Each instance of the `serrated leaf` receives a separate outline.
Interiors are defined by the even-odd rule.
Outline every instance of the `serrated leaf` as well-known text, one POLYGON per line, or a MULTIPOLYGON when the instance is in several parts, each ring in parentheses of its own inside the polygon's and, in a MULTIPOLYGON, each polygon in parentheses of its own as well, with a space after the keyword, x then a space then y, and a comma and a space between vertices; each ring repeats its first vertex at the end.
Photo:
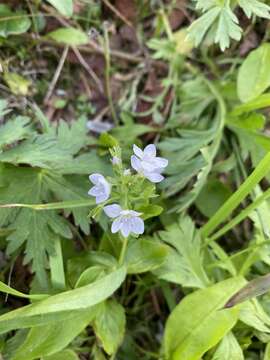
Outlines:
POLYGON ((231 38, 238 41, 241 39, 242 29, 236 24, 238 24, 238 20, 230 8, 229 4, 227 1, 226 4, 221 10, 219 14, 219 16, 217 28, 215 38, 215 42, 220 44, 220 47, 222 51, 229 47, 231 38))
POLYGON ((165 172, 169 175, 161 185, 163 189, 165 189, 167 197, 173 195, 183 189, 191 178, 195 175, 197 175, 207 163, 206 159, 200 152, 201 149, 211 142, 216 135, 217 134, 216 129, 211 129, 207 130, 183 130, 179 131, 179 137, 165 138, 160 142, 159 147, 161 149, 163 156, 169 160, 169 165, 165 172))
MULTIPOLYGON (((0 209, 0 226, 8 226, 13 232, 6 238, 9 242, 8 248, 8 252, 11 253, 18 249, 26 240, 26 262, 33 261, 33 271, 36 271, 40 282, 46 283, 45 278, 46 253, 52 254, 54 250, 53 244, 56 237, 61 236, 65 238, 71 238, 71 233, 67 221, 62 217, 58 215, 56 211, 39 212, 28 208, 19 209, 13 208, 0 209)), ((3 176, 5 180, 6 186, 0 187, 0 197, 2 203, 14 203, 18 202, 27 203, 38 204, 50 197, 54 196, 60 200, 64 198, 72 199, 88 199, 86 187, 83 181, 88 179, 80 179, 79 185, 51 172, 29 168, 18 168, 10 167, 4 170, 3 176)), ((89 226, 87 218, 88 208, 70 209, 67 214, 71 211, 77 224, 87 233, 89 232, 89 226)))
POLYGON ((57 140, 55 137, 48 135, 38 135, 23 142, 17 146, 6 151, 0 154, 0 162, 5 162, 13 164, 28 164, 36 167, 47 168, 57 168, 57 164, 72 160, 71 155, 66 152, 62 149, 56 146, 57 144, 57 140))
POLYGON ((61 120, 58 125, 56 129, 57 138, 58 146, 69 153, 73 155, 77 154, 79 151, 81 149, 87 145, 89 141, 89 137, 87 134, 86 124, 88 119, 82 115, 78 120, 68 123, 65 121, 61 120))
POLYGON ((82 31, 75 28, 68 27, 70 28, 60 28, 54 31, 47 34, 47 37, 60 43, 63 43, 67 45, 73 46, 86 45, 89 41, 87 34, 82 31))
POLYGON ((73 0, 47 0, 50 4, 54 6, 61 14, 67 17, 68 17, 72 16, 73 12, 73 0))
POLYGON ((260 17, 269 19, 270 17, 270 6, 260 1, 256 0, 238 0, 238 3, 239 5, 243 10, 248 18, 250 18, 253 14, 256 15, 260 17))
POLYGON ((10 120, 7 121, 4 125, 0 126, 0 149, 4 146, 15 142, 23 139, 29 136, 33 131, 31 127, 30 126, 30 118, 23 116, 19 116, 14 119, 10 120))
POLYGON ((193 287, 202 288, 210 284, 203 266, 203 257, 201 251, 201 243, 200 236, 193 223, 189 217, 182 217, 177 224, 170 225, 166 230, 159 233, 159 236, 163 242, 169 245, 168 254, 164 263, 156 270, 154 272, 159 278, 177 283, 187 287, 193 287))
MULTIPOLYGON (((188 29, 188 37, 192 40, 194 40, 195 46, 198 46, 201 42, 205 36, 207 32, 212 25, 220 14, 221 8, 217 6, 214 6, 214 7, 210 9, 203 15, 193 22, 189 28, 188 29)), ((208 7, 205 8, 208 9, 208 7)))

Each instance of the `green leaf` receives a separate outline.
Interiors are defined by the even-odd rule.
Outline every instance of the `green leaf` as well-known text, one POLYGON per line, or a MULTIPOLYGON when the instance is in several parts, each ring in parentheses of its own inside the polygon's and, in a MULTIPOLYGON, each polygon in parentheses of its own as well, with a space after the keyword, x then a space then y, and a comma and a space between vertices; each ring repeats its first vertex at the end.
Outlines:
POLYGON ((114 300, 109 300, 99 305, 98 313, 95 319, 94 324, 94 330, 96 335, 101 342, 104 349, 110 356, 115 353, 122 342, 124 337, 126 320, 125 319, 125 312, 123 307, 118 303, 114 300))
POLYGON ((230 6, 229 1, 226 1, 220 12, 219 17, 216 34, 215 37, 215 42, 220 44, 220 47, 222 51, 229 47, 231 38, 238 41, 241 39, 242 29, 236 24, 238 24, 238 20, 230 8, 230 6))
MULTIPOLYGON (((9 87, 11 91, 14 95, 20 95, 25 96, 27 95, 29 91, 29 87, 31 86, 31 81, 27 79, 19 74, 10 72, 5 72, 3 76, 3 77, 5 81, 9 87)), ((0 20, 1 22, 1 17, 0 20)))
POLYGON ((243 304, 242 305, 240 311, 239 318, 242 322, 251 327, 261 332, 268 333, 270 333, 270 319, 268 315, 260 304, 256 299, 251 300, 253 301, 248 301, 243 304))
POLYGON ((212 360, 244 360, 244 355, 242 350, 236 338, 232 332, 229 332, 222 340, 219 345, 212 358, 212 360))
POLYGON ((187 287, 195 287, 202 288, 208 285, 209 281, 203 267, 203 256, 201 252, 201 241, 200 236, 193 223, 189 217, 181 217, 178 223, 167 227, 165 231, 160 232, 159 236, 166 244, 170 245, 165 263, 162 265, 154 272, 159 278, 177 283, 187 287))
POLYGON ((19 144, 19 145, 1 153, 0 156, 0 162, 5 162, 13 164, 28 164, 32 166, 44 168, 56 168, 58 164, 69 161, 72 159, 70 154, 64 151, 65 150, 57 146, 57 140, 54 136, 48 135, 38 135, 19 144))
POLYGON ((117 262, 115 258, 111 255, 107 253, 99 251, 98 252, 94 251, 89 252, 84 254, 73 258, 68 260, 67 265, 67 277, 73 287, 77 283, 78 285, 78 280, 83 274, 85 270, 92 267, 99 266, 105 269, 111 269, 117 267, 117 262))
POLYGON ((173 195, 183 189, 192 177, 200 172, 203 167, 207 165, 206 159, 199 151, 210 143, 216 135, 217 129, 212 128, 208 130, 189 130, 187 129, 178 131, 179 137, 164 138, 164 140, 159 143, 159 147, 162 151, 162 155, 169 160, 169 165, 165 172, 169 175, 162 184, 162 187, 166 190, 166 194, 169 196, 173 195))
POLYGON ((86 310, 95 305, 103 301, 114 293, 122 283, 124 281, 126 274, 126 267, 121 267, 108 275, 97 281, 88 285, 68 291, 57 294, 50 297, 37 303, 22 307, 0 316, 0 333, 8 332, 13 329, 24 328, 35 326, 48 324, 51 322, 59 321, 65 318, 66 320, 74 316, 74 312, 82 310, 86 310))
POLYGON ((72 16, 73 12, 73 0, 47 0, 50 4, 56 8, 61 14, 67 17, 68 17, 72 16))
POLYGON ((11 360, 31 360, 54 354, 62 350, 77 336, 85 329, 93 319, 96 314, 95 308, 91 308, 90 310, 75 312, 73 318, 66 320, 53 322, 44 326, 37 326, 31 329, 28 334, 26 339, 23 343, 17 350, 11 360))
POLYGON ((270 343, 268 343, 266 347, 263 360, 270 360, 270 343))
MULTIPOLYGON (((0 196, 1 202, 5 204, 16 203, 26 203, 39 204, 48 198, 56 198, 60 200, 67 199, 81 199, 84 203, 84 207, 71 207, 73 203, 69 203, 69 207, 65 211, 66 216, 73 214, 75 222, 86 234, 89 233, 88 209, 85 205, 86 200, 91 204, 88 199, 87 191, 89 187, 87 178, 83 178, 63 177, 50 171, 38 170, 30 168, 23 168, 7 167, 3 172, 4 186, 0 188, 0 196)), ((39 280, 45 288, 46 281, 46 277, 44 268, 47 262, 47 254, 52 255, 54 252, 54 241, 60 236, 66 238, 71 238, 71 234, 67 220, 63 217, 58 215, 56 211, 36 212, 38 211, 26 208, 19 209, 13 208, 0 209, 0 227, 9 226, 9 229, 14 231, 6 238, 9 242, 8 248, 8 252, 11 253, 18 249, 26 241, 26 262, 33 261, 33 271, 37 272, 39 280)))
POLYGON ((0 281, 0 291, 5 293, 24 298, 26 298, 34 300, 41 300, 48 297, 50 295, 44 294, 25 294, 12 288, 4 283, 0 281))
POLYGON ((63 43, 67 45, 73 46, 86 45, 89 41, 89 40, 86 34, 82 31, 78 29, 69 27, 70 28, 60 28, 54 31, 47 34, 46 36, 51 39, 57 41, 55 42, 63 43))
POLYGON ((256 0, 238 0, 238 3, 239 5, 243 10, 248 18, 252 18, 251 17, 253 14, 263 18, 265 18, 269 19, 270 17, 270 9, 269 5, 263 3, 263 2, 256 0))
POLYGON ((53 355, 46 357, 44 357, 44 360, 79 360, 79 358, 73 350, 65 350, 63 351, 62 351, 53 355))
POLYGON ((202 214, 209 218, 217 211, 230 196, 232 192, 231 193, 230 189, 217 179, 209 179, 206 184, 201 191, 195 202, 196 205, 202 214))
POLYGON ((243 114, 244 113, 256 110, 265 108, 270 106, 270 94, 268 93, 261 95, 255 99, 247 102, 244 104, 236 106, 231 113, 231 116, 238 116, 243 114))
POLYGON ((0 137, 0 149, 6 145, 11 144, 17 141, 24 139, 30 135, 33 131, 30 126, 30 118, 22 116, 19 116, 14 119, 10 120, 0 127, 1 136, 0 137))
POLYGON ((233 327, 237 321, 239 309, 235 308, 230 310, 222 309, 227 300, 231 295, 245 284, 245 279, 238 277, 223 281, 211 287, 197 291, 187 296, 178 304, 169 317, 166 324, 164 339, 164 346, 166 359, 175 360, 199 360, 203 355, 207 351, 217 344, 233 327))
POLYGON ((126 256, 126 262, 128 269, 128 274, 136 274, 145 272, 153 270, 159 267, 165 262, 168 251, 168 248, 157 240, 153 240, 145 238, 137 239, 133 242, 129 243, 126 256))
POLYGON ((244 157, 248 156, 250 154, 253 166, 255 167, 259 162, 266 154, 270 149, 270 137, 264 132, 265 122, 265 116, 259 113, 253 112, 247 115, 243 115, 237 118, 228 119, 228 126, 237 134, 242 152, 244 157))
POLYGON ((77 281, 75 285, 75 288, 87 285, 105 276, 106 272, 107 269, 105 267, 100 265, 96 265, 89 268, 82 272, 82 273, 77 281))
POLYGON ((190 27, 188 29, 188 37, 195 42, 195 46, 198 46, 201 42, 205 36, 207 32, 212 25, 220 14, 220 7, 216 6, 215 6, 203 15, 193 22, 192 23, 190 27))
POLYGON ((23 12, 20 11, 16 12, 12 12, 8 6, 4 4, 0 4, 0 36, 5 37, 9 36, 10 35, 15 35, 20 34, 25 32, 30 28, 31 24, 31 22, 28 15, 23 12))
POLYGON ((237 80, 237 90, 239 98, 243 103, 245 103, 255 99, 265 91, 270 85, 270 75, 269 71, 270 61, 270 44, 265 43, 256 49, 251 52, 244 61, 239 70, 237 80))

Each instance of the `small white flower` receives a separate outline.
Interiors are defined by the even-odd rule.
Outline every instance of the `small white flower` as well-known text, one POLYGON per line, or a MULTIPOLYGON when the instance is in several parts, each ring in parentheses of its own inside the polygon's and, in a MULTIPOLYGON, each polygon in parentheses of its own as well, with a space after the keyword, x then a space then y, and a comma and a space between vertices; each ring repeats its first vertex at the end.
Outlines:
POLYGON ((147 145, 144 150, 141 149, 134 144, 133 147, 134 155, 131 156, 131 166, 139 173, 145 176, 149 180, 154 183, 160 182, 165 178, 161 174, 168 165, 168 160, 164 158, 156 156, 156 145, 152 144, 147 145))
POLYGON ((116 232, 120 231, 124 237, 128 237, 130 233, 138 234, 142 234, 144 231, 144 222, 140 217, 141 213, 131 210, 123 210, 120 205, 116 204, 111 204, 113 205, 108 205, 104 207, 104 213, 111 218, 115 219, 112 224, 111 229, 112 233, 116 233, 116 232))
POLYGON ((117 156, 113 156, 112 160, 111 160, 113 165, 117 165, 121 164, 121 159, 118 157, 117 156))
POLYGON ((91 174, 89 177, 90 181, 95 185, 89 190, 88 194, 92 196, 96 197, 96 205, 105 201, 109 198, 111 191, 111 187, 108 181, 105 179, 103 175, 96 173, 95 174, 91 174))
POLYGON ((125 169, 123 173, 125 177, 126 176, 129 176, 131 173, 130 169, 125 169))

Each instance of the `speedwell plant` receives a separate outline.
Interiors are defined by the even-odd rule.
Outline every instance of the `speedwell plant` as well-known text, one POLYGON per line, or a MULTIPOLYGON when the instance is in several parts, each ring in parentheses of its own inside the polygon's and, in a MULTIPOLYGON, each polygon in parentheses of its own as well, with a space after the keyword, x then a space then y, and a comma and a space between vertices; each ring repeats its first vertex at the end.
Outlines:
POLYGON ((157 150, 155 144, 149 144, 143 150, 134 144, 133 149, 134 154, 131 157, 130 161, 132 170, 125 168, 122 159, 120 147, 115 147, 111 149, 113 172, 114 176, 106 179, 102 174, 96 173, 90 175, 89 178, 93 185, 88 193, 91 196, 95 197, 96 206, 89 215, 96 219, 100 217, 103 211, 111 223, 111 231, 113 234, 118 233, 123 243, 120 255, 119 262, 123 262, 129 236, 138 236, 144 233, 144 221, 147 217, 151 217, 159 207, 155 205, 151 204, 151 200, 157 196, 155 184, 161 182, 164 178, 162 173, 168 165, 168 160, 157 156, 157 150))

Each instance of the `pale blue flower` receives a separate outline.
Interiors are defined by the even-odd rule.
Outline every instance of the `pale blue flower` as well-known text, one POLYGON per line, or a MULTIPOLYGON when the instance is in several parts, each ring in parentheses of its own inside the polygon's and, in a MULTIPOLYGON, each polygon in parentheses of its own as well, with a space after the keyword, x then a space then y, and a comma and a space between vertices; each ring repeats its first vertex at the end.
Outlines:
POLYGON ((165 178, 161 174, 168 165, 168 160, 164 158, 156 156, 156 145, 152 144, 147 145, 144 150, 140 149, 139 147, 134 144, 133 147, 134 155, 131 156, 131 164, 132 168, 152 182, 155 183, 161 182, 165 178))
POLYGON ((88 194, 95 197, 96 199, 96 205, 105 201, 109 198, 111 191, 111 186, 107 180, 105 179, 103 175, 96 173, 95 174, 91 174, 89 177, 90 181, 95 185, 89 190, 88 194))
POLYGON ((115 156, 113 156, 111 162, 112 160, 112 164, 115 165, 120 165, 121 163, 121 159, 119 157, 115 156))
POLYGON ((131 210, 123 210, 120 205, 116 204, 111 204, 113 205, 108 205, 104 207, 104 211, 108 217, 115 219, 114 220, 111 227, 112 234, 120 231, 124 237, 128 237, 130 233, 139 234, 137 235, 144 233, 144 222, 140 217, 141 213, 131 210))

